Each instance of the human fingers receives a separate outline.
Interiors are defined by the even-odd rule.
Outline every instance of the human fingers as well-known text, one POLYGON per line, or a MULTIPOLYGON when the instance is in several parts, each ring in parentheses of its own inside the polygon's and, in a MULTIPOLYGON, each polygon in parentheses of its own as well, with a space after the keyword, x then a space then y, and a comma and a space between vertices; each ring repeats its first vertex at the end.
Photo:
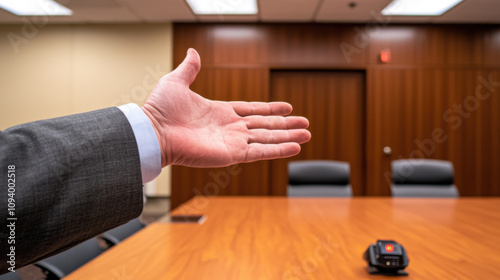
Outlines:
POLYGON ((266 129, 304 129, 309 126, 309 122, 306 118, 302 117, 298 117, 292 116, 288 117, 278 116, 248 116, 243 118, 246 123, 248 129, 261 129, 259 128, 266 129))
POLYGON ((167 75, 168 78, 175 80, 187 86, 191 85, 195 79, 201 67, 201 60, 199 55, 195 49, 191 48, 187 50, 187 54, 184 60, 177 68, 167 75))
POLYGON ((238 115, 243 117, 253 115, 260 115, 264 116, 273 115, 277 115, 281 116, 290 114, 293 109, 291 105, 285 102, 272 102, 268 103, 264 102, 245 102, 238 101, 234 102, 228 102, 233 108, 238 115))
POLYGON ((301 149, 299 143, 289 143, 271 144, 267 144, 254 143, 250 144, 245 158, 245 162, 249 162, 261 160, 268 160, 280 158, 290 157, 298 154, 301 149))
POLYGON ((304 129, 282 130, 253 129, 251 129, 249 136, 248 143, 276 144, 289 142, 293 142, 301 144, 306 142, 310 140, 311 136, 310 132, 304 129))

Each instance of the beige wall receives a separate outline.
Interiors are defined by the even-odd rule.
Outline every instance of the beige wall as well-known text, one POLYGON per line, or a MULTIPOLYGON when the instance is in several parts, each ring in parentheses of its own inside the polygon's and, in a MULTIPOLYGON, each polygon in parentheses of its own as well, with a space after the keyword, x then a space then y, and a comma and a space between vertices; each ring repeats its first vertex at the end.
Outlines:
MULTIPOLYGON (((168 73, 171 69, 172 61, 172 24, 126 24, 124 25, 47 25, 33 30, 21 25, 0 25, 0 84, 2 88, 0 92, 0 130, 26 122, 93 110, 133 102, 141 105, 161 75, 168 73)), ((156 183, 157 195, 170 195, 170 169, 163 171, 156 183)))

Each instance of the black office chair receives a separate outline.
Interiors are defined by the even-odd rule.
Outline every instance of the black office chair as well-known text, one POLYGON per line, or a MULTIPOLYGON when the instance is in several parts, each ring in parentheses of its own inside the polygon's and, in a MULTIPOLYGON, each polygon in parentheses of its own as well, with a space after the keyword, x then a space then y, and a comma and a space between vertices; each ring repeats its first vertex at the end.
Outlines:
POLYGON ((37 262, 35 265, 41 268, 47 279, 62 279, 74 271, 99 255, 104 251, 99 245, 98 241, 95 237, 84 242, 61 253, 37 262))
POLYGON ((108 248, 114 246, 145 227, 145 225, 137 218, 125 224, 108 231, 101 235, 99 238, 102 238, 107 244, 108 248))
POLYGON ((289 177, 288 196, 293 197, 352 197, 352 189, 350 183, 350 167, 349 163, 329 160, 306 160, 304 161, 299 161, 289 162, 288 167, 289 177))
POLYGON ((17 272, 7 272, 7 273, 0 275, 0 280, 22 280, 22 279, 17 272))
POLYGON ((449 161, 425 159, 419 159, 415 160, 396 160, 391 163, 393 178, 393 184, 391 185, 392 197, 445 197, 454 198, 459 197, 459 193, 454 183, 454 173, 453 164, 449 161))
POLYGON ((41 268, 43 273, 48 277, 45 279, 61 279, 99 255, 106 249, 117 244, 141 229, 145 227, 138 218, 123 225, 117 227, 106 232, 99 237, 90 239, 66 251, 38 262, 35 265, 41 268), (100 240, 104 240, 105 244, 101 243, 100 240))

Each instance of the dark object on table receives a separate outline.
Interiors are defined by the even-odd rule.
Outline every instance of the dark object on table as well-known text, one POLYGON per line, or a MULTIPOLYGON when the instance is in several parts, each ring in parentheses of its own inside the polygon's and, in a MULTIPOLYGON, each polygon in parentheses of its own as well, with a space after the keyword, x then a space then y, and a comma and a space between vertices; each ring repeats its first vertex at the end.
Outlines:
POLYGON ((363 257, 368 263, 368 270, 370 274, 374 274, 396 276, 406 276, 409 274, 403 270, 408 266, 409 261, 404 247, 398 243, 392 240, 377 240, 376 244, 371 244, 365 252, 363 257))

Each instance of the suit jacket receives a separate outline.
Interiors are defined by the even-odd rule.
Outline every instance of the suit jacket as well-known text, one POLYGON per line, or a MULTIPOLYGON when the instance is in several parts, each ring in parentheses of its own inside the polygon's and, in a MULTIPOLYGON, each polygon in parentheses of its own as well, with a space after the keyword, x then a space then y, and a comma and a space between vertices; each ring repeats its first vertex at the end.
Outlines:
POLYGON ((110 108, 92 112, 19 125, 0 132, 0 189, 1 249, 0 274, 6 273, 14 250, 16 269, 67 249, 110 229, 126 222, 140 215, 143 206, 141 168, 136 140, 127 118, 118 108, 110 108))

